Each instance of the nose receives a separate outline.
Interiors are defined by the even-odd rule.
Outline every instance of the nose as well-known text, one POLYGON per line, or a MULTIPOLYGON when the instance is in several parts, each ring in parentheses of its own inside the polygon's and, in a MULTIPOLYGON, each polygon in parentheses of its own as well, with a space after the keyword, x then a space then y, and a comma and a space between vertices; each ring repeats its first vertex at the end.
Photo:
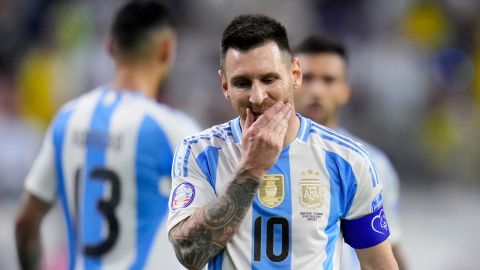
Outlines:
POLYGON ((260 83, 256 82, 255 81, 252 85, 252 87, 250 93, 249 101, 254 105, 261 105, 263 102, 267 97, 268 96, 266 90, 260 83))
POLYGON ((308 89, 311 95, 319 98, 320 97, 325 93, 326 89, 325 84, 324 84, 321 82, 313 82, 308 89))

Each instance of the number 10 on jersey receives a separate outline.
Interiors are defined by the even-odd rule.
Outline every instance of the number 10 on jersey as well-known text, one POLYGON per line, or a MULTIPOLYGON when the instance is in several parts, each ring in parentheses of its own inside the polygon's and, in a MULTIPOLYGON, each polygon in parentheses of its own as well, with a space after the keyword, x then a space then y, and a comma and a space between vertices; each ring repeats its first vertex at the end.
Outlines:
POLYGON ((290 232, 288 220, 282 217, 269 217, 266 223, 266 226, 262 226, 262 215, 254 219, 254 261, 261 261, 263 252, 270 261, 275 262, 280 262, 285 260, 288 256, 290 249, 290 232), (265 242, 261 241, 265 236, 265 242), (266 243, 263 248, 262 243, 266 243), (281 245, 279 247, 275 245, 281 245))

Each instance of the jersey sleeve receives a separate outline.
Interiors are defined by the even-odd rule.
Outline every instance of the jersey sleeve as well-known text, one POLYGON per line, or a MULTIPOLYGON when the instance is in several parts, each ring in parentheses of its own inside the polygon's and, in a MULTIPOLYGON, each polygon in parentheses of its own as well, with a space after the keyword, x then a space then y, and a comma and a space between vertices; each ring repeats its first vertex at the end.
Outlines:
POLYGON ((197 162, 194 151, 192 151, 192 143, 186 140, 184 140, 177 148, 175 153, 173 166, 172 167, 172 188, 169 201, 169 214, 167 224, 168 231, 180 222, 191 215, 196 209, 203 207, 216 198, 215 192, 213 188, 197 162))
POLYGON ((51 129, 49 129, 46 134, 40 151, 30 171, 29 172, 25 181, 25 187, 26 191, 42 200, 46 202, 53 202, 56 196, 56 178, 55 165, 54 148, 51 129))
POLYGON ((399 209, 400 211, 400 198, 399 179, 398 175, 389 159, 385 154, 381 153, 378 157, 373 156, 377 169, 378 176, 383 188, 383 197, 382 199, 385 212, 388 219, 388 223, 391 235, 390 236, 390 241, 393 243, 398 243, 400 239, 401 235, 400 216, 399 209))
POLYGON ((346 213, 344 217, 341 221, 341 229, 346 243, 355 248, 366 248, 374 246, 381 243, 387 239, 390 235, 387 222, 382 203, 382 187, 379 182, 374 163, 371 161, 370 157, 365 151, 363 155, 353 162, 353 176, 356 183, 356 188, 350 208, 346 209, 346 213))

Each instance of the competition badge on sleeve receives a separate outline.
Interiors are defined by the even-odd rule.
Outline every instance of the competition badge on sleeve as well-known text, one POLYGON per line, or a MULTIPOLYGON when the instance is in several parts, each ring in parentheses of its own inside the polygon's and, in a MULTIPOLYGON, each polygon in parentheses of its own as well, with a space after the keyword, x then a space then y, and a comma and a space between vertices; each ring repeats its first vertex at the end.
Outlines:
POLYGON ((195 190, 192 184, 185 182, 187 183, 182 183, 176 187, 172 195, 171 205, 171 209, 174 210, 181 208, 185 208, 191 204, 195 196, 195 190))
POLYGON ((259 189, 258 194, 259 201, 266 207, 273 208, 281 204, 284 198, 284 176, 281 174, 268 174, 263 177, 263 180, 259 189))
POLYGON ((373 212, 381 208, 382 206, 382 195, 380 192, 372 201, 372 207, 371 207, 373 212))
POLYGON ((311 170, 301 172, 302 177, 300 181, 300 193, 299 195, 300 203, 303 207, 310 208, 319 208, 322 206, 324 199, 324 194, 320 179, 320 173, 317 171, 311 170))

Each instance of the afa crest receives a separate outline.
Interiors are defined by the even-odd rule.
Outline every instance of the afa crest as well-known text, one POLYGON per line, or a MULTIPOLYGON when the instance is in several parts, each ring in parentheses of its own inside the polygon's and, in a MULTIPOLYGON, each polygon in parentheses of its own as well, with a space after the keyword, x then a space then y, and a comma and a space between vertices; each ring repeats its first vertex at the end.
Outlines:
POLYGON ((273 208, 281 204, 284 198, 284 176, 281 174, 268 174, 263 176, 263 180, 258 191, 258 197, 260 202, 266 207, 273 208))
POLYGON ((324 189, 321 183, 320 178, 320 172, 316 171, 310 169, 310 170, 301 172, 302 177, 300 181, 299 199, 300 203, 303 207, 310 208, 319 208, 323 205, 324 197, 324 189))

